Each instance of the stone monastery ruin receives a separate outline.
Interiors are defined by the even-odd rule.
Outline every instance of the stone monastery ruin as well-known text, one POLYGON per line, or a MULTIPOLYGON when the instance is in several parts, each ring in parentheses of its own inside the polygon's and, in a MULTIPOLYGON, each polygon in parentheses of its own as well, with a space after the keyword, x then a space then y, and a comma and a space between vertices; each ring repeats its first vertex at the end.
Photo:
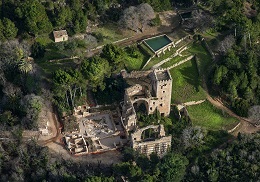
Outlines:
POLYGON ((137 111, 141 104, 145 106, 145 113, 149 115, 158 112, 163 116, 167 116, 170 114, 170 110, 172 86, 172 79, 168 69, 156 69, 155 70, 143 71, 136 71, 129 73, 122 71, 121 74, 123 78, 131 82, 131 86, 125 89, 124 101, 113 111, 102 111, 93 113, 85 106, 80 106, 74 110, 74 115, 76 116, 79 127, 79 131, 74 133, 65 135, 64 137, 67 148, 72 154, 77 155, 93 153, 98 153, 117 149, 126 145, 130 146, 134 149, 148 156, 152 153, 155 153, 161 157, 166 154, 171 145, 171 136, 166 136, 163 124, 151 125, 141 128, 138 127, 137 111), (146 131, 152 132, 153 136, 146 137, 146 131))

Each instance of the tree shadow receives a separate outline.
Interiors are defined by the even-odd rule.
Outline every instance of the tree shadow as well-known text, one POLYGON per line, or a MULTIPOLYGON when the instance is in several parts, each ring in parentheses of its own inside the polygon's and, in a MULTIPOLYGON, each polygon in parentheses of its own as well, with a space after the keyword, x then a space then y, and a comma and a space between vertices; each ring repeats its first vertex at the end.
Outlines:
POLYGON ((199 86, 201 86, 201 82, 197 68, 197 67, 196 63, 194 59, 191 60, 192 65, 191 66, 182 68, 180 71, 187 83, 193 86, 196 90, 196 92, 199 92, 199 86))
POLYGON ((157 32, 170 33, 174 30, 174 27, 171 26, 162 25, 156 29, 159 31, 157 32))

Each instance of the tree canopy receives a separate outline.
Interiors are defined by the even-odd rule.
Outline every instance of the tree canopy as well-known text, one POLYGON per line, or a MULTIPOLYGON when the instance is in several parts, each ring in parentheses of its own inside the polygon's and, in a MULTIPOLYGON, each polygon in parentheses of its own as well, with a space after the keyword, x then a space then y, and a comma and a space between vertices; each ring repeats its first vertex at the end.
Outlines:
POLYGON ((26 31, 27 31, 30 33, 36 34, 48 33, 52 31, 52 25, 46 13, 44 6, 37 0, 26 0, 28 1, 20 2, 18 7, 15 10, 15 14, 19 20, 20 26, 25 26, 26 31))

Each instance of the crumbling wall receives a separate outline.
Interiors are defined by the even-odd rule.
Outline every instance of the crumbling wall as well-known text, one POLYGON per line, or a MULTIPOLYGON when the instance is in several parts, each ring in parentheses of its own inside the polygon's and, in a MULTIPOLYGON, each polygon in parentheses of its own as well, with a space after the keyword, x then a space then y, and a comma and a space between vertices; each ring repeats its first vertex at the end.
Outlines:
POLYGON ((149 125, 149 126, 139 129, 131 135, 132 140, 133 144, 134 142, 138 142, 142 141, 141 136, 142 138, 142 134, 145 130, 149 129, 153 129, 155 132, 159 132, 159 136, 162 137, 166 136, 165 135, 164 126, 162 125, 149 125))
MULTIPOLYGON (((144 71, 138 71, 132 72, 127 76, 128 73, 124 72, 125 78, 129 76, 137 77, 142 76, 149 76, 152 83, 152 88, 150 90, 144 86, 137 84, 133 86, 126 89, 125 93, 123 109, 122 114, 125 125, 125 128, 129 129, 130 126, 132 130, 133 129, 132 125, 136 123, 136 116, 131 115, 127 114, 132 107, 134 111, 134 105, 135 104, 143 101, 146 105, 146 109, 148 114, 153 114, 158 110, 162 116, 168 116, 170 113, 171 100, 172 86, 172 79, 168 69, 154 69, 156 70, 144 71), (156 76, 158 73, 158 77, 156 76)), ((135 112, 132 114, 136 114, 135 112)))
POLYGON ((160 157, 164 156, 170 148, 171 146, 171 136, 165 136, 165 131, 163 125, 152 125, 139 129, 131 135, 131 147, 139 152, 144 154, 148 156, 152 153, 155 153, 160 157), (154 131, 159 132, 159 134, 158 138, 152 141, 142 141, 141 136, 142 138, 142 133, 148 129, 154 129, 154 131))
POLYGON ((124 78, 136 78, 145 77, 149 76, 149 75, 152 71, 153 70, 143 71, 133 71, 129 73, 128 74, 125 70, 121 72, 121 74, 123 77, 124 78))

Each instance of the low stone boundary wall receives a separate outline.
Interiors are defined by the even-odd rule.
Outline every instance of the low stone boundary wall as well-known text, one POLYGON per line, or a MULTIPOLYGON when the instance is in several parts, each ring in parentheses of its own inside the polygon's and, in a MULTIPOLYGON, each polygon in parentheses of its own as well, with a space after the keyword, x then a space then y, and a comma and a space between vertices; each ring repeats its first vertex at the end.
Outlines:
POLYGON ((193 54, 192 56, 190 56, 187 58, 167 68, 167 69, 171 69, 180 65, 194 58, 193 54))
POLYGON ((152 71, 153 70, 150 70, 146 71, 133 71, 129 73, 125 72, 122 74, 123 78, 134 78, 147 77, 152 71))
MULTIPOLYGON (((112 42, 112 44, 114 44, 125 41, 126 40, 133 38, 135 36, 130 36, 132 37, 129 37, 122 39, 112 42)), ((94 51, 102 48, 106 45, 104 44, 105 45, 101 45, 97 47, 90 50, 90 51, 94 51)))
POLYGON ((72 56, 72 57, 63 58, 59 59, 54 59, 48 61, 51 62, 52 62, 65 60, 74 59, 78 59, 80 57, 76 56, 72 56))
POLYGON ((130 36, 132 37, 129 37, 119 40, 113 42, 114 44, 117 43, 127 40, 134 37, 135 36, 130 36))
POLYGON ((39 135, 40 137, 41 132, 39 131, 24 130, 22 134, 23 138, 25 139, 29 139, 34 138, 38 139, 39 135))
POLYGON ((155 53, 154 55, 150 57, 142 68, 142 70, 146 67, 151 60, 151 59, 155 57, 155 53))
POLYGON ((213 52, 203 37, 201 41, 201 42, 203 46, 204 46, 211 56, 214 62, 215 59, 215 56, 213 52))
POLYGON ((188 38, 190 38, 190 35, 188 35, 184 37, 175 42, 175 46, 176 45, 180 43, 188 38))
POLYGON ((184 103, 182 103, 186 106, 189 106, 196 105, 200 104, 206 101, 206 99, 197 101, 192 101, 184 103))
MULTIPOLYGON (((25 140, 31 140, 32 138, 37 139, 38 139, 41 133, 40 131, 24 130, 22 133, 22 139, 25 140)), ((8 131, 1 131, 0 136, 0 140, 15 140, 15 138, 13 138, 13 134, 14 135, 12 132, 8 131)))

